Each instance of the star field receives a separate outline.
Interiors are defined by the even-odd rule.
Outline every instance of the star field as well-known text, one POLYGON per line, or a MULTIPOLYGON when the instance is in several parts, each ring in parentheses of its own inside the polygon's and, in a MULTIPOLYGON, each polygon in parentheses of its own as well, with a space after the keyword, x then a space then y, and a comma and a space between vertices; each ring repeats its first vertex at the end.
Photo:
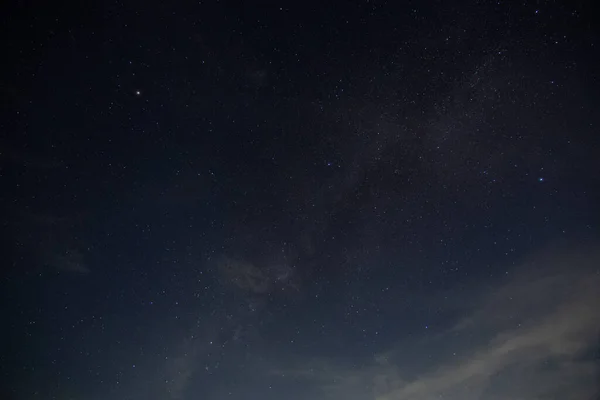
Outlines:
POLYGON ((410 399, 597 399, 600 392, 600 320, 594 306, 600 303, 599 188, 598 35, 590 5, 584 2, 390 2, 370 1, 351 3, 125 2, 4 5, 3 18, 5 65, 1 80, 5 100, 0 123, 0 170, 4 264, 1 289, 4 331, 0 356, 2 399, 291 399, 399 400, 410 399))

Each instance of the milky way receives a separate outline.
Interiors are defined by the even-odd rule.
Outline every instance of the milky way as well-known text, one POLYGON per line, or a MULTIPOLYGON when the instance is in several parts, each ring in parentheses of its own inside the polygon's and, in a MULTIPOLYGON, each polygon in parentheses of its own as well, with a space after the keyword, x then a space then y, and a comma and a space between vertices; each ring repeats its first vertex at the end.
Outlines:
POLYGON ((6 100, 1 119, 0 174, 5 260, 1 287, 6 335, 0 355, 2 398, 31 399, 345 399, 596 399, 600 391, 598 294, 600 177, 598 125, 598 33, 591 8, 583 3, 451 2, 302 4, 168 3, 152 1, 143 3, 11 5, 4 14, 6 72, 0 77, 6 100))

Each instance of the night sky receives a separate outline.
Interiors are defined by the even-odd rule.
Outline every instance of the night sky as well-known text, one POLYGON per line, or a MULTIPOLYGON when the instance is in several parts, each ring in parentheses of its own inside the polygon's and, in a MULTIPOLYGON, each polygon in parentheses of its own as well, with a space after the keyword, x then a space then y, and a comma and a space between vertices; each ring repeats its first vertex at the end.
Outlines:
POLYGON ((0 142, 0 198, 2 242, 0 372, 0 399, 115 400, 309 400, 543 399, 588 400, 600 398, 600 90, 600 36, 591 2, 515 1, 210 2, 210 1, 11 2, 2 6, 2 52, 0 142))

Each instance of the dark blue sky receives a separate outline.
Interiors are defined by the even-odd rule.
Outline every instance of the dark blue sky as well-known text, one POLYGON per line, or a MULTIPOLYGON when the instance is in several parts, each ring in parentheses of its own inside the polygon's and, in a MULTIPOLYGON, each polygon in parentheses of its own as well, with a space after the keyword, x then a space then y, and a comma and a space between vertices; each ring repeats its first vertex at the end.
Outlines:
POLYGON ((5 100, 0 123, 0 173, 5 259, 1 285, 5 330, 0 362, 4 398, 25 399, 416 399, 537 398, 550 394, 565 399, 597 399, 599 319, 593 308, 598 299, 599 158, 598 35, 589 6, 583 2, 383 2, 312 4, 163 3, 133 1, 84 4, 13 3, 2 12, 5 61, 1 82, 5 100))

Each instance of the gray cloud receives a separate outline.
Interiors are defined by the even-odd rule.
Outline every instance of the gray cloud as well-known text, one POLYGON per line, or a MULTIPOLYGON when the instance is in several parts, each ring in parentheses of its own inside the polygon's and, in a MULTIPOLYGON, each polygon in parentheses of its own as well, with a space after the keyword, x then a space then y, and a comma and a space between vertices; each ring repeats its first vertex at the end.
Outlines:
POLYGON ((359 367, 331 359, 305 360, 290 368, 277 369, 274 373, 310 380, 319 388, 323 398, 395 400, 442 399, 533 399, 537 398, 592 399, 600 392, 597 381, 600 374, 598 362, 593 353, 600 345, 600 315, 596 308, 600 301, 600 252, 594 251, 573 250, 547 252, 527 260, 518 272, 484 296, 475 296, 465 305, 469 310, 465 317, 441 334, 398 344, 386 353, 377 355, 371 362, 359 367), (432 361, 424 364, 419 358, 427 359, 433 353, 432 361))
POLYGON ((238 260, 227 257, 222 257, 218 263, 218 267, 222 277, 235 286, 243 290, 260 294, 268 292, 271 288, 272 282, 267 274, 262 270, 251 263, 242 260, 238 260))
POLYGON ((230 284, 239 289, 250 294, 259 295, 264 295, 276 289, 284 288, 299 290, 299 283, 297 282, 295 269, 289 265, 286 260, 275 260, 265 265, 258 266, 250 262, 240 259, 223 256, 217 261, 217 265, 220 275, 224 282, 230 284))
POLYGON ((60 271, 78 273, 83 274, 87 274, 91 272, 89 267, 85 262, 83 254, 79 250, 75 249, 67 249, 66 251, 59 253, 53 255, 50 259, 48 265, 60 271))

